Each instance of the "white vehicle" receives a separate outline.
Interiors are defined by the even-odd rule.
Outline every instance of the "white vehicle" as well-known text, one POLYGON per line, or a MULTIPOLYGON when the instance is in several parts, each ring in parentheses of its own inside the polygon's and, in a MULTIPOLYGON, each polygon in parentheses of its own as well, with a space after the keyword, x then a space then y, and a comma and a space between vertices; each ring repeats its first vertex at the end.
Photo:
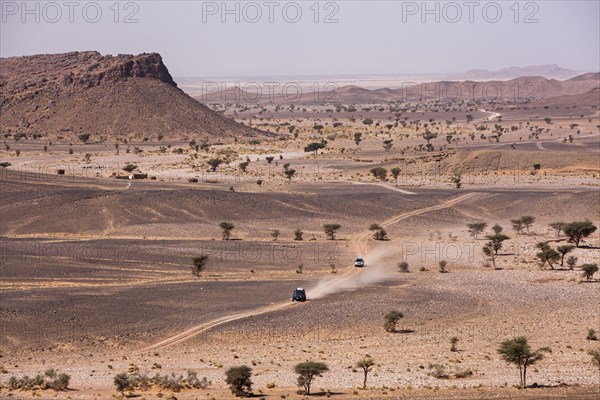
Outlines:
POLYGON ((358 259, 357 257, 354 263, 354 266, 357 267, 364 267, 365 265, 364 259, 360 257, 358 259))

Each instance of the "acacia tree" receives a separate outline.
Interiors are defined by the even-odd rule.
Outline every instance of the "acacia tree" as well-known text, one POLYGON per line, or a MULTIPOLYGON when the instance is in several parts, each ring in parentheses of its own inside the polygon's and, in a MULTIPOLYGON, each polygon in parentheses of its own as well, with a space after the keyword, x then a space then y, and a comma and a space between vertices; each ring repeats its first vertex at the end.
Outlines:
POLYGON ((371 356, 367 355, 356 363, 356 367, 363 369, 363 390, 366 390, 367 384, 367 380, 368 374, 372 369, 375 363, 373 358, 371 356))
POLYGON ((513 229, 514 230, 518 233, 516 234, 521 234, 523 230, 523 223, 522 219, 518 218, 520 219, 511 219, 511 221, 513 229))
POLYGON ((559 236, 561 232, 566 224, 567 223, 561 222, 552 222, 554 223, 550 223, 549 226, 556 231, 556 236, 559 236))
POLYGON ((374 240, 378 240, 380 241, 387 240, 387 231, 382 227, 378 224, 374 223, 370 225, 369 230, 374 232, 373 235, 374 240))
POLYGON ((496 269, 496 266, 495 261, 496 255, 491 242, 489 242, 483 246, 482 250, 485 256, 489 258, 492 262, 494 269, 496 269))
POLYGON ((423 137, 427 142, 429 144, 431 140, 437 138, 438 136, 438 134, 428 130, 422 134, 423 137))
POLYGON ((494 233, 495 234, 497 235, 502 233, 503 231, 503 227, 496 223, 492 228, 491 228, 494 233))
POLYGON ((226 375, 226 382, 229 386, 232 393, 237 397, 249 397, 252 393, 252 383, 251 379, 252 373, 252 369, 245 365, 241 365, 243 366, 232 367, 227 370, 226 375))
POLYGON ((297 228, 294 232, 294 240, 298 241, 302 241, 303 239, 304 232, 299 228, 297 228))
POLYGON ((215 159, 211 159, 207 162, 209 165, 212 172, 215 172, 219 165, 223 164, 223 160, 217 158, 215 159))
POLYGON ((304 152, 312 152, 317 155, 317 151, 326 147, 326 142, 324 141, 320 142, 314 142, 309 144, 304 148, 304 152))
POLYGON ((234 224, 227 222, 222 222, 218 225, 222 230, 222 240, 229 240, 230 238, 231 232, 234 228, 234 224))
POLYGON ((385 168, 381 167, 375 167, 371 169, 370 172, 373 176, 382 181, 386 181, 385 180, 387 176, 387 171, 385 168))
POLYGON ((399 271, 403 273, 408 273, 409 271, 409 264, 405 261, 403 261, 398 264, 399 271))
POLYGON ((536 218, 532 216, 527 215, 525 216, 521 216, 520 219, 522 223, 526 228, 526 229, 529 234, 529 227, 535 222, 536 218))
POLYGON ((297 381, 298 386, 303 388, 306 395, 310 395, 311 386, 315 378, 321 377, 323 373, 328 371, 329 369, 326 364, 319 362, 309 361, 297 364, 294 369, 295 373, 298 374, 297 381))
POLYGON ((560 265, 563 266, 564 266, 564 261, 566 254, 570 253, 570 252, 576 247, 572 245, 560 245, 562 246, 558 246, 556 250, 560 254, 561 258, 560 265))
POLYGON ((447 261, 444 260, 440 260, 438 264, 439 271, 440 273, 444 273, 448 272, 446 268, 447 266, 447 261))
POLYGON ((536 257, 540 260, 542 267, 547 263, 551 269, 554 269, 554 263, 558 262, 560 258, 560 254, 555 250, 550 247, 546 242, 540 242, 535 246, 541 251, 536 254, 536 257))
POLYGON ((467 224, 469 234, 476 239, 477 239, 478 235, 484 231, 488 224, 482 221, 478 221, 480 222, 471 223, 467 224))
POLYGON ((599 269, 597 264, 582 264, 581 268, 583 272, 583 277, 585 277, 587 281, 590 281, 593 277, 593 276, 599 269))
POLYGON ((493 235, 487 235, 486 238, 490 241, 486 244, 493 250, 495 256, 499 253, 497 252, 502 249, 503 243, 506 240, 511 239, 506 235, 501 233, 497 233, 493 235))
POLYGON ((528 367, 543 359, 546 352, 551 352, 550 348, 545 347, 532 351, 530 346, 526 338, 521 336, 508 340, 502 342, 498 351, 501 356, 506 362, 517 365, 519 370, 520 387, 525 388, 526 386, 526 376, 528 367))
POLYGON ((395 167, 390 170, 390 171, 395 181, 396 186, 397 186, 398 178, 401 171, 402 170, 398 167, 395 167))
POLYGON ((287 168, 284 170, 284 174, 288 180, 289 182, 293 178, 296 173, 296 170, 294 169, 287 168))
POLYGON ((597 230, 597 228, 589 219, 584 221, 577 221, 566 224, 563 228, 564 233, 569 237, 569 241, 579 247, 581 240, 589 236, 597 230))
POLYGON ((392 333, 396 331, 396 327, 397 323, 400 319, 404 317, 403 313, 396 310, 395 310, 388 312, 384 317, 384 328, 387 332, 391 332, 392 333))
POLYGON ((566 261, 568 266, 570 270, 574 270, 573 269, 577 263, 578 259, 578 257, 572 255, 568 257, 566 261))
POLYGON ((122 168, 124 171, 132 173, 131 172, 134 170, 138 168, 138 166, 133 164, 128 164, 122 168))
POLYGON ((456 189, 460 189, 462 185, 462 176, 460 172, 455 172, 450 179, 451 182, 454 183, 456 189))
POLYGON ((206 267, 206 265, 208 261, 208 255, 207 255, 201 254, 203 255, 197 256, 192 258, 192 274, 198 277, 199 277, 201 273, 206 267))
POLYGON ((393 141, 392 139, 388 139, 383 141, 383 148, 384 148, 386 152, 390 150, 393 146, 393 141))
POLYGON ((341 227, 341 225, 339 224, 334 223, 332 224, 327 224, 323 225, 323 228, 325 233, 329 238, 329 240, 335 240, 335 236, 337 232, 341 227))

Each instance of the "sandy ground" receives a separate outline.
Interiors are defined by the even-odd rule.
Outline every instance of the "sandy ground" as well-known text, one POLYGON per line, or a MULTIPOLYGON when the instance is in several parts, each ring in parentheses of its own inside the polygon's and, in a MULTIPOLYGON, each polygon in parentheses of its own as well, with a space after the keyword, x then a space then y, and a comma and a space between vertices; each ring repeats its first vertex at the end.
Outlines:
MULTIPOLYGON (((446 146, 443 132, 434 141, 436 152, 414 150, 425 141, 415 131, 406 138, 401 128, 392 130, 395 145, 388 153, 380 144, 389 135, 368 127, 360 147, 353 143, 351 127, 345 126, 322 154, 306 154, 301 149, 315 134, 303 129, 298 140, 253 144, 218 145, 196 152, 182 139, 166 143, 130 141, 130 154, 107 143, 77 144, 55 143, 44 152, 42 142, 18 141, 0 155, 10 166, 2 169, 0 294, 1 300, 0 383, 5 384, 11 376, 33 375, 53 366, 72 375, 71 390, 34 392, 0 390, 1 398, 118 398, 112 382, 114 375, 136 365, 142 372, 178 373, 193 369, 213 382, 209 389, 135 391, 136 398, 220 399, 232 397, 223 380, 228 367, 243 364, 253 367, 254 393, 267 398, 298 398, 293 365, 308 359, 326 362, 330 369, 313 387, 317 394, 343 399, 558 398, 598 398, 600 375, 587 353, 599 343, 585 339, 588 328, 600 331, 600 281, 583 282, 580 269, 541 269, 535 258, 535 243, 547 240, 553 247, 567 242, 548 227, 550 222, 588 219, 600 225, 597 119, 577 118, 581 132, 572 143, 562 141, 569 131, 569 116, 553 116, 553 124, 564 126, 528 140, 525 125, 534 116, 530 113, 521 130, 504 134, 499 143, 467 136, 446 146), (528 382, 541 387, 517 390, 518 370, 502 361, 496 351, 501 340, 524 334, 535 348, 549 346, 553 351, 529 371, 528 382), (466 223, 478 220, 501 224, 510 237, 496 261, 497 269, 484 266, 483 235, 476 239, 468 235, 466 223), (131 162, 157 180, 117 180, 109 176, 131 162), (367 353, 377 360, 366 390, 359 389, 363 377, 353 364, 367 353), (375 166, 403 167, 398 180, 377 181, 368 171, 375 166), (382 327, 383 315, 394 308, 405 313, 396 333, 386 333, 382 327), (531 214, 537 218, 530 231, 520 235, 510 229, 511 218, 531 214), (191 256, 209 254, 208 269, 198 278, 190 274, 191 256), (430 375, 432 364, 440 364, 450 374, 471 370, 466 378, 437 379, 430 375), (387 229, 389 241, 375 241, 367 228, 375 222, 387 229), (215 172, 208 172, 207 158, 235 154, 215 172), (334 222, 343 225, 334 241, 327 240, 321 225, 334 222), (288 301, 294 288, 305 287, 310 301, 300 304, 288 301), (222 241, 219 222, 234 222, 233 240, 222 241), (457 190, 449 179, 461 167, 463 186, 457 190), (282 173, 286 162, 298 172, 290 181, 282 173), (411 273, 398 273, 397 263, 406 260, 411 273), (351 265, 356 256, 366 257, 366 268, 351 265), (440 260, 448 261, 449 274, 437 272, 440 260), (244 174, 237 166, 248 156, 252 161, 244 174), (450 337, 459 337, 458 352, 450 351, 450 337), (304 230, 304 241, 293 241, 296 228, 304 230), (182 154, 159 150, 167 146, 183 148, 182 154), (64 176, 55 175, 58 168, 67 169, 64 176), (270 233, 281 231, 276 241, 270 233)), ((598 231, 573 253, 579 264, 600 262, 598 231)), ((487 110, 475 118, 513 118, 506 110, 487 110)), ((324 128, 325 136, 335 134, 330 125, 324 128)))

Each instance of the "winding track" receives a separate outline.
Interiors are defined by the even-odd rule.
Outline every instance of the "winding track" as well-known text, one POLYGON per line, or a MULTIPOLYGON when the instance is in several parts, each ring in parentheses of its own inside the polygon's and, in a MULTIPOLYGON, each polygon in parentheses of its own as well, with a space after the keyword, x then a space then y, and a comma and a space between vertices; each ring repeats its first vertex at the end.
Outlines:
MULTIPOLYGON (((162 340, 146 347, 140 350, 142 352, 152 351, 161 348, 181 343, 222 324, 258 315, 281 310, 292 305, 292 302, 287 301, 270 305, 253 310, 229 315, 221 317, 200 325, 195 326, 175 335, 162 340)), ((470 199, 481 196, 483 194, 474 192, 475 193, 468 193, 455 197, 440 204, 403 213, 389 219, 379 225, 387 227, 404 219, 426 213, 451 207, 470 199)), ((368 247, 368 239, 373 233, 367 230, 359 233, 351 239, 351 244, 357 254, 366 254, 368 247)), ((351 267, 344 273, 329 281, 328 285, 338 285, 361 273, 368 273, 368 269, 362 269, 351 267)))

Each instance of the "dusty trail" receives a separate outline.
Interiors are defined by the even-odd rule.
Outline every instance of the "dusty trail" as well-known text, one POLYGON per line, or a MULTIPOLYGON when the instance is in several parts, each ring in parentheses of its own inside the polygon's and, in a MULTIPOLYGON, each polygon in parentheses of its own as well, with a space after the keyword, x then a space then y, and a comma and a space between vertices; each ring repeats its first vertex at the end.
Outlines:
MULTIPOLYGON (((295 305, 291 302, 287 301, 270 305, 253 310, 224 316, 200 325, 195 326, 175 335, 148 346, 139 351, 143 352, 151 351, 184 342, 217 326, 234 321, 250 317, 280 310, 295 305)), ((334 278, 319 282, 314 289, 308 291, 312 298, 322 297, 340 291, 347 290, 362 282, 356 279, 360 275, 366 275, 370 272, 368 267, 364 269, 351 267, 345 272, 334 278)), ((469 199, 484 195, 480 193, 467 193, 446 201, 438 205, 423 208, 400 214, 387 220, 379 225, 387 227, 404 219, 426 213, 451 207, 469 199)), ((351 244, 358 255, 366 254, 368 250, 368 239, 373 233, 367 230, 356 234, 351 240, 351 244)))

